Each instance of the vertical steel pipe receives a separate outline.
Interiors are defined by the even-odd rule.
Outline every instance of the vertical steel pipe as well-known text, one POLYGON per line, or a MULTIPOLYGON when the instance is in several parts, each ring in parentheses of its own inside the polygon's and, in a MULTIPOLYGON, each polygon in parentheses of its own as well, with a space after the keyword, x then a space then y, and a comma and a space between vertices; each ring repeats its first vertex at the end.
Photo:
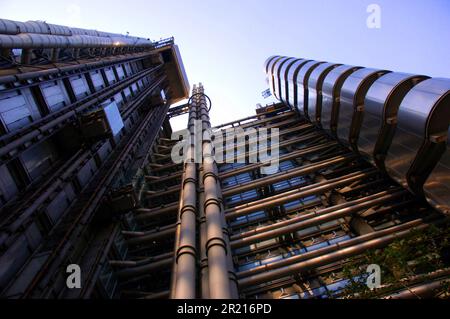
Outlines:
MULTIPOLYGON (((230 286, 231 296, 232 299, 239 299, 238 283, 234 265, 231 255, 232 250, 231 249, 230 234, 227 223, 225 218, 225 214, 222 214, 222 219, 223 231, 225 235, 226 246, 227 252, 230 252, 230 258, 227 258, 228 270, 230 286)), ((223 201, 223 197, 220 180, 217 180, 217 185, 219 200, 221 207, 221 211, 224 212, 225 210, 223 201)))
MULTIPOLYGON (((226 234, 224 234, 224 214, 219 197, 217 165, 214 158, 214 149, 213 144, 209 135, 211 128, 208 111, 206 103, 206 99, 204 95, 199 95, 200 99, 199 106, 203 137, 202 143, 203 157, 202 165, 203 169, 204 200, 203 204, 206 220, 206 234, 207 238, 206 245, 206 251, 208 263, 209 281, 209 297, 213 299, 228 299, 232 298, 230 281, 228 269, 231 256, 231 252, 227 250, 226 234)), ((203 94, 203 87, 200 85, 197 92, 199 94, 203 94)))
POLYGON ((190 135, 190 139, 188 142, 187 153, 185 158, 182 187, 181 193, 182 199, 182 204, 179 211, 178 221, 180 225, 180 231, 179 246, 176 252, 176 266, 173 298, 178 299, 192 299, 196 298, 196 276, 197 250, 196 245, 197 201, 197 165, 194 160, 195 156, 195 146, 193 142, 194 132, 194 123, 197 117, 197 107, 195 99, 190 106, 188 128, 190 135))
POLYGON ((203 173, 201 169, 199 183, 200 183, 199 200, 199 218, 200 240, 200 279, 201 295, 202 299, 209 299, 210 296, 209 291, 209 274, 207 253, 206 249, 207 239, 207 232, 206 219, 203 203, 204 203, 205 197, 203 185, 203 173))

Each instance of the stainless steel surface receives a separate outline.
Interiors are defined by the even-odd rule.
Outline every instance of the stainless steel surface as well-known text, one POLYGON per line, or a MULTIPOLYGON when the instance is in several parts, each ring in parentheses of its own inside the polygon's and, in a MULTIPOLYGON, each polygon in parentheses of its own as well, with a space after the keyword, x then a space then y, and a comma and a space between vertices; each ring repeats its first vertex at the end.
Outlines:
POLYGON ((423 185, 429 174, 439 160, 446 148, 446 142, 450 120, 450 80, 433 78, 421 82, 411 89, 402 101, 398 111, 396 131, 386 157, 385 165, 388 173, 402 185, 409 188, 416 193, 421 193, 423 185))
POLYGON ((296 102, 296 106, 299 113, 303 115, 307 116, 308 112, 309 90, 308 84, 311 73, 320 65, 325 62, 314 61, 310 61, 303 65, 303 66, 298 73, 296 81, 297 89, 296 102))
POLYGON ((287 79, 288 89, 286 93, 287 104, 293 109, 297 109, 297 93, 298 89, 297 84, 297 77, 301 68, 309 61, 304 59, 300 59, 293 63, 293 64, 288 71, 287 79))
POLYGON ((339 108, 337 110, 333 124, 335 128, 338 138, 345 144, 355 145, 358 138, 363 118, 365 96, 373 83, 381 76, 389 71, 385 71, 376 69, 365 68, 355 72, 349 76, 344 83, 341 91, 339 108))
POLYGON ((21 48, 25 49, 34 48, 70 48, 97 47, 119 47, 123 46, 148 47, 153 46, 152 42, 148 39, 112 33, 83 29, 51 24, 41 21, 35 21, 21 22, 3 19, 0 19, 0 48, 21 48))
MULTIPOLYGON (((382 76, 372 84, 366 95, 364 102, 364 113, 357 145, 359 152, 367 156, 370 161, 375 162, 379 168, 384 169, 384 161, 387 151, 390 147, 393 135, 396 125, 398 108, 404 97, 414 85, 428 77, 403 73, 392 72, 382 76)), ((340 134, 338 129, 338 135, 344 138, 350 134, 342 125, 340 134)), ((344 122, 350 118, 344 114, 344 116, 340 122, 344 122)), ((341 106, 341 113, 345 112, 341 106)))
MULTIPOLYGON (((201 168, 203 173, 202 178, 204 189, 204 201, 199 204, 203 205, 206 225, 206 240, 205 245, 208 267, 208 290, 209 298, 214 299, 229 299, 233 297, 232 290, 232 283, 229 276, 229 267, 232 258, 231 253, 227 248, 228 244, 228 234, 225 232, 226 226, 222 204, 222 196, 219 181, 217 164, 214 157, 214 144, 208 136, 211 127, 209 115, 209 111, 206 104, 206 99, 203 94, 199 99, 198 113, 202 122, 202 130, 204 138, 202 145, 202 150, 203 160, 201 168)), ((197 93, 203 93, 203 87, 200 85, 197 93)))
POLYGON ((428 202, 442 212, 446 214, 450 214, 450 130, 449 128, 447 139, 447 146, 445 152, 431 173, 424 185, 424 192, 428 202))
MULTIPOLYGON (((197 226, 197 214, 198 210, 197 201, 197 191, 198 179, 197 164, 192 161, 195 157, 195 149, 193 143, 188 145, 187 153, 184 159, 184 166, 181 190, 181 198, 178 213, 178 220, 177 222, 180 226, 179 238, 176 238, 177 244, 174 263, 173 286, 174 291, 171 292, 171 296, 175 299, 196 299, 197 258, 197 238, 196 234, 197 226)), ((197 106, 200 100, 194 96, 197 92, 197 88, 194 84, 192 103, 189 110, 188 127, 191 139, 194 134, 194 121, 198 119, 197 106)))
POLYGON ((288 76, 291 68, 297 61, 301 60, 302 59, 290 58, 281 66, 280 73, 279 80, 280 78, 279 90, 280 100, 286 104, 288 104, 289 88, 288 76))
POLYGON ((287 63, 288 63, 291 58, 287 57, 283 57, 275 63, 273 74, 274 75, 273 90, 274 95, 278 100, 282 100, 281 85, 282 80, 281 75, 281 71, 283 66, 287 63))
POLYGON ((276 56, 275 58, 270 60, 267 67, 268 70, 267 73, 269 83, 269 87, 273 95, 274 93, 275 95, 274 89, 275 91, 275 82, 279 80, 275 77, 275 67, 278 62, 279 61, 285 57, 283 56, 276 56))
MULTIPOLYGON (((306 115, 312 123, 320 124, 321 118, 322 96, 322 90, 323 82, 326 76, 334 69, 341 64, 327 63, 323 63, 313 70, 308 80, 308 99, 307 110, 308 110, 306 115)), ((306 105, 305 108, 306 111, 306 105)))
POLYGON ((325 78, 323 83, 322 96, 322 105, 321 124, 324 129, 330 132, 336 133, 335 132, 337 124, 337 115, 339 111, 341 96, 341 90, 343 85, 347 78, 362 67, 359 67, 346 65, 342 65, 332 70, 325 78))
POLYGON ((265 61, 264 66, 264 72, 267 74, 269 71, 269 67, 271 61, 280 56, 275 55, 270 57, 265 61))

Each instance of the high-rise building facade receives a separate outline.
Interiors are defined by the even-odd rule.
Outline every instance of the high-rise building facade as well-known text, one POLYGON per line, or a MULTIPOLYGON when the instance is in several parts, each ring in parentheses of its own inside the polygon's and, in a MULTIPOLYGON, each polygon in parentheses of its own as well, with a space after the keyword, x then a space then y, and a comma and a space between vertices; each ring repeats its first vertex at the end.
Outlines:
POLYGON ((450 253, 448 218, 450 211, 450 80, 424 76, 272 55, 263 66, 271 92, 280 102, 257 108, 254 115, 213 127, 208 113, 212 104, 202 83, 190 88, 178 49, 172 38, 154 43, 146 39, 35 22, 0 21, 0 116, 1 120, 0 171, 0 294, 1 298, 183 298, 263 298, 288 299, 366 297, 399 298, 448 296, 450 253), (169 119, 187 113, 186 130, 173 134, 169 119), (184 99, 189 101, 179 106, 170 106, 184 99))

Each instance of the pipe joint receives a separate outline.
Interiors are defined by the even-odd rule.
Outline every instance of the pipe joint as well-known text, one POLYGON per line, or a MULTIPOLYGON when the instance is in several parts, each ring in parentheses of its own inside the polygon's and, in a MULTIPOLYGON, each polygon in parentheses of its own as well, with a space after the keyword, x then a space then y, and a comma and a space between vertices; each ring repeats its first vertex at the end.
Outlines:
POLYGON ((179 258, 183 255, 186 254, 188 254, 196 258, 196 256, 197 252, 195 247, 190 245, 183 245, 178 248, 176 256, 176 262, 178 263, 179 258))
POLYGON ((191 177, 188 177, 184 179, 183 182, 183 187, 186 186, 187 183, 192 183, 196 184, 196 179, 191 177))
POLYGON ((219 179, 218 175, 215 173, 211 171, 207 172, 206 171, 203 175, 203 182, 205 185, 206 178, 211 177, 215 179, 216 181, 216 183, 219 179))
POLYGON ((208 268, 208 259, 206 258, 202 258, 202 260, 200 262, 200 269, 202 270, 206 268, 208 268))
POLYGON ((205 247, 206 245, 206 255, 208 256, 209 249, 210 249, 215 246, 221 246, 224 250, 226 255, 227 254, 228 254, 227 246, 225 240, 222 238, 218 237, 214 237, 207 240, 205 247))
POLYGON ((184 213, 189 212, 194 213, 192 214, 196 215, 196 207, 192 205, 186 205, 182 207, 180 211, 180 219, 181 219, 184 213))
POLYGON ((206 213, 206 211, 208 206, 211 205, 217 205, 220 210, 221 208, 221 203, 217 198, 211 197, 213 198, 209 198, 205 199, 204 205, 204 209, 206 213))

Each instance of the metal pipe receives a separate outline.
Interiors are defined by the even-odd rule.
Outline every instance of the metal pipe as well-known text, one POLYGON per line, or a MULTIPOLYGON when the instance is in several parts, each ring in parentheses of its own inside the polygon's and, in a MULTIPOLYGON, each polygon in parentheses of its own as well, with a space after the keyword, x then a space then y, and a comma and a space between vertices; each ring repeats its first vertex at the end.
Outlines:
POLYGON ((200 169, 201 173, 199 183, 199 217, 200 239, 200 279, 201 295, 202 299, 210 299, 209 278, 208 259, 206 246, 207 242, 207 232, 206 219, 204 207, 203 202, 204 204, 205 198, 203 180, 203 171, 201 167, 200 169))
POLYGON ((237 273, 238 280, 239 279, 251 276, 289 265, 294 264, 320 256, 340 249, 349 247, 383 236, 410 228, 419 226, 424 224, 424 219, 417 219, 412 221, 396 226, 381 230, 368 234, 359 236, 348 240, 333 244, 329 246, 323 247, 313 251, 310 251, 275 262, 259 266, 243 271, 237 273))
POLYGON ((93 62, 88 60, 86 61, 81 60, 78 64, 69 63, 58 63, 56 67, 51 67, 45 70, 33 71, 24 73, 20 73, 12 75, 6 75, 0 76, 0 84, 4 84, 12 82, 21 82, 35 78, 43 77, 47 77, 53 75, 57 75, 63 73, 67 73, 79 71, 87 72, 87 71, 96 69, 96 68, 109 66, 109 65, 121 63, 129 61, 136 61, 144 59, 150 56, 152 54, 147 52, 148 53, 137 53, 125 55, 110 57, 106 57, 98 62, 98 60, 93 62))
MULTIPOLYGON (((394 241, 394 240, 403 238, 411 233, 412 229, 405 230, 386 235, 382 237, 366 241, 352 246, 339 249, 333 252, 297 263, 255 275, 240 279, 239 284, 240 288, 244 288, 264 282, 275 280, 289 275, 302 273, 334 262, 360 254, 368 250, 383 247, 394 241)), ((427 225, 415 227, 414 229, 423 229, 427 227, 427 225)))
MULTIPOLYGON (((322 150, 330 149, 332 147, 338 145, 336 141, 331 141, 329 142, 300 149, 281 156, 280 157, 279 162, 281 162, 298 158, 318 152, 322 150)), ((219 174, 219 179, 223 179, 257 169, 268 164, 264 163, 252 163, 254 164, 245 165, 244 167, 228 170, 219 174)))
MULTIPOLYGON (((216 146, 215 150, 216 154, 220 152, 225 152, 232 151, 236 148, 245 148, 249 141, 244 141, 240 143, 234 143, 235 137, 238 141, 241 139, 245 139, 249 132, 247 131, 240 134, 232 135, 231 138, 227 138, 223 139, 223 142, 226 146, 221 145, 220 147, 216 146)), ((281 137, 285 135, 300 131, 307 130, 313 128, 312 124, 308 123, 301 125, 292 127, 284 130, 280 130, 279 135, 281 137)))
POLYGON ((386 202, 403 196, 409 192, 397 189, 396 192, 390 191, 384 191, 374 195, 363 198, 343 204, 343 208, 335 207, 330 207, 306 214, 303 214, 297 218, 276 223, 261 229, 255 231, 253 235, 249 235, 235 240, 231 243, 232 248, 236 248, 246 246, 256 242, 260 242, 268 239, 296 232, 309 227, 315 226, 350 215, 357 212, 386 202))
MULTIPOLYGON (((258 117, 266 116, 264 115, 270 114, 275 112, 272 109, 271 111, 267 111, 262 113, 258 113, 250 116, 233 121, 222 124, 219 125, 212 128, 213 130, 213 131, 226 126, 230 126, 234 127, 234 124, 239 123, 250 120, 255 119, 253 118, 258 118, 258 120, 262 120, 258 117)), ((237 125, 239 126, 241 124, 237 125)))
MULTIPOLYGON (((231 294, 228 269, 228 261, 231 257, 231 252, 227 250, 225 236, 223 230, 223 211, 220 203, 217 185, 218 181, 217 170, 217 166, 214 157, 214 148, 213 144, 209 138, 205 138, 205 134, 203 134, 203 143, 202 148, 203 160, 202 164, 203 170, 204 200, 203 204, 206 221, 206 233, 207 237, 206 246, 206 251, 208 266, 209 295, 211 299, 231 299, 231 294)), ((211 127, 209 120, 209 116, 206 104, 206 97, 203 95, 199 98, 200 113, 202 122, 202 132, 206 133, 211 127)), ((197 91, 200 95, 203 93, 203 87, 200 85, 197 91)))
POLYGON ((127 244, 131 246, 136 245, 145 244, 145 243, 163 239, 169 237, 173 236, 176 230, 176 226, 163 230, 161 230, 154 232, 148 232, 143 234, 143 235, 132 238, 127 240, 127 244))
POLYGON ((435 297, 435 291, 440 288, 445 284, 450 283, 450 277, 445 279, 438 280, 430 283, 426 283, 405 289, 399 292, 397 292, 385 297, 384 299, 414 299, 427 298, 431 298, 435 297))
POLYGON ((123 268, 125 268, 139 266, 158 261, 165 259, 172 258, 174 254, 173 252, 167 252, 169 253, 165 253, 155 256, 149 257, 135 261, 127 260, 109 260, 109 264, 114 267, 123 268))
POLYGON ((159 299, 170 298, 171 294, 171 292, 169 291, 162 291, 164 292, 154 293, 150 294, 142 298, 143 299, 159 299))
MULTIPOLYGON (((146 179, 150 184, 164 182, 172 179, 179 178, 182 176, 182 172, 176 172, 176 173, 168 175, 162 176, 151 176, 149 175, 145 176, 146 179)), ((170 156, 167 158, 166 159, 170 158, 170 156)))
MULTIPOLYGON (((197 164, 194 163, 195 151, 193 143, 191 143, 188 148, 185 160, 181 195, 182 193, 183 203, 179 213, 178 218, 180 225, 180 233, 179 246, 176 252, 176 261, 175 285, 173 297, 176 299, 194 299, 196 296, 196 265, 197 259, 196 236, 197 192, 197 164)), ((197 118, 195 99, 190 108, 189 115, 189 123, 193 122, 197 118)), ((194 134, 194 127, 189 125, 189 129, 192 137, 194 134)))
POLYGON ((164 196, 167 196, 171 194, 177 193, 181 190, 180 189, 179 185, 175 185, 173 186, 161 191, 152 191, 152 193, 147 192, 146 194, 145 194, 148 199, 156 198, 164 196))
POLYGON ((449 278, 450 274, 450 268, 443 268, 432 272, 416 275, 402 279, 400 279, 398 283, 387 285, 381 288, 382 290, 391 288, 393 286, 408 287, 408 288, 399 292, 392 293, 384 297, 386 299, 397 299, 420 298, 429 298, 434 297, 434 290, 437 288, 442 288, 442 284, 446 282, 450 280, 449 278), (439 282, 441 283, 441 285, 431 287, 427 284, 439 282))
MULTIPOLYGON (((175 296, 176 280, 177 267, 177 263, 174 261, 172 265, 172 268, 170 282, 170 293, 169 298, 174 300, 175 296)), ((180 233, 181 225, 178 219, 176 226, 175 236, 174 243, 174 252, 177 252, 179 247, 180 239, 180 233)), ((179 212, 183 206, 183 197, 182 192, 180 192, 179 207, 179 212)))
MULTIPOLYGON (((323 136, 322 132, 314 132, 307 134, 281 142, 279 145, 280 148, 290 146, 301 142, 305 142, 315 138, 322 135, 323 136)), ((235 157, 235 161, 238 162, 246 159, 246 157, 256 156, 262 152, 271 150, 267 145, 262 146, 264 147, 259 147, 257 151, 246 152, 235 157)), ((168 155, 162 156, 156 160, 162 161, 166 161, 172 158, 170 154, 168 155)), ((170 178, 177 177, 177 173, 173 175, 165 176, 170 179, 170 178)), ((234 145, 227 150, 234 150, 234 145)), ((154 182, 160 182, 158 180, 154 182)), ((219 149, 217 153, 220 151, 219 149)))
POLYGON ((291 201, 309 196, 314 195, 342 186, 350 184, 353 182, 369 177, 378 173, 376 169, 368 169, 363 171, 352 173, 348 175, 315 184, 310 185, 294 190, 286 192, 269 197, 258 200, 251 203, 238 206, 227 210, 225 214, 226 219, 229 220, 248 214, 255 211, 262 210, 282 204, 291 201))
POLYGON ((161 226, 158 226, 150 230, 146 231, 124 231, 126 230, 121 231, 121 234, 125 237, 129 239, 129 238, 133 238, 140 237, 152 234, 156 234, 157 232, 164 231, 168 229, 173 229, 173 231, 176 227, 176 223, 167 225, 161 226))
POLYGON ((152 167, 152 172, 156 172, 163 171, 167 169, 169 169, 177 167, 177 168, 181 166, 181 163, 173 163, 161 164, 153 163, 151 164, 155 167, 152 167), (159 165, 159 167, 156 167, 156 165, 159 165))
MULTIPOLYGON (((272 117, 267 117, 263 119, 258 120, 249 122, 238 126, 236 126, 243 129, 251 127, 255 127, 259 125, 264 124, 268 122, 287 118, 290 117, 297 117, 297 114, 293 111, 287 111, 289 112, 282 113, 272 117)), ((226 131, 226 129, 222 129, 222 131, 226 131)))
POLYGON ((356 154, 346 154, 348 155, 339 156, 319 162, 298 167, 284 171, 271 175, 244 183, 238 184, 232 187, 228 188, 223 191, 223 196, 228 196, 254 189, 296 177, 306 175, 320 170, 328 167, 332 165, 343 163, 350 161, 356 158, 356 154))
POLYGON ((0 21, 0 47, 5 48, 24 48, 28 49, 43 48, 79 48, 92 47, 96 48, 115 47, 142 47, 153 48, 155 44, 148 39, 96 31, 49 24, 37 21, 19 22, 2 19, 0 21))
MULTIPOLYGON (((65 172, 61 174, 57 174, 50 180, 58 179, 50 184, 52 186, 43 193, 39 194, 39 196, 36 200, 32 201, 32 204, 26 207, 19 217, 16 217, 13 223, 9 226, 8 231, 11 233, 15 232, 24 223, 26 219, 30 217, 39 205, 40 205, 51 195, 54 190, 58 189, 59 185, 69 177, 72 173, 85 158, 93 156, 92 151, 88 150, 82 154, 79 154, 78 158, 68 167, 66 167, 67 164, 60 168, 65 172)), ((140 99, 131 101, 131 105, 137 105, 140 103, 140 99)), ((90 150, 95 150, 99 148, 102 143, 99 143, 90 150)), ((128 118, 128 115, 123 115, 124 119, 128 118)), ((45 183, 41 186, 44 187, 45 183)), ((70 164, 71 161, 67 162, 70 164)), ((148 89, 151 90, 152 88, 148 89)))
POLYGON ((292 224, 310 219, 312 217, 322 215, 329 213, 332 213, 339 210, 351 207, 355 205, 363 204, 367 202, 381 197, 385 195, 385 192, 378 193, 351 201, 346 202, 336 205, 320 209, 312 212, 308 214, 303 213, 299 216, 279 221, 273 224, 262 226, 246 231, 236 234, 231 237, 232 241, 235 241, 258 234, 284 227, 292 224))
POLYGON ((163 215, 176 212, 178 211, 178 203, 173 203, 175 204, 164 205, 161 207, 152 209, 140 208, 134 211, 137 215, 135 217, 138 221, 150 219, 163 215))
POLYGON ((173 263, 174 258, 172 257, 156 261, 143 265, 127 268, 116 272, 116 274, 119 278, 123 278, 125 279, 138 276, 145 275, 158 270, 163 269, 167 267, 173 263))
MULTIPOLYGON (((239 297, 237 278, 235 271, 234 264, 232 258, 227 258, 228 273, 229 277, 230 287, 231 299, 238 299, 239 297)), ((223 232, 225 237, 226 247, 227 252, 232 252, 230 241, 230 235, 227 223, 224 214, 222 214, 222 218, 223 232)), ((221 184, 219 180, 217 180, 218 199, 220 203, 221 211, 225 211, 222 194, 221 188, 221 184)))
MULTIPOLYGON (((325 136, 323 132, 319 131, 314 131, 314 132, 300 136, 300 137, 293 138, 291 139, 285 140, 279 143, 279 148, 282 149, 280 148, 291 146, 302 142, 306 142, 311 140, 320 136, 325 136)), ((255 157, 264 152, 270 151, 270 147, 266 145, 262 146, 264 147, 259 147, 258 150, 247 152, 242 153, 244 154, 240 154, 237 156, 235 156, 235 162, 245 161, 247 157, 251 158, 255 156, 255 157)), ((264 164, 267 165, 267 163, 264 164)))
MULTIPOLYGON (((12 132, 4 135, 0 138, 0 142, 7 144, 0 148, 0 157, 4 156, 15 149, 25 144, 31 140, 38 137, 44 132, 52 128, 95 104, 101 102, 105 99, 115 94, 131 84, 156 71, 159 67, 153 69, 144 71, 141 73, 135 75, 131 78, 118 83, 114 86, 114 90, 110 87, 98 92, 92 96, 88 97, 88 101, 83 100, 68 106, 57 112, 49 114, 49 115, 34 122, 20 130, 12 132)), ((153 84, 149 89, 149 91, 154 90, 153 84)))
POLYGON ((104 195, 107 189, 117 172, 124 164, 131 151, 135 149, 138 142, 146 131, 145 129, 149 124, 153 117, 153 112, 149 110, 136 129, 131 133, 129 138, 123 142, 124 147, 118 151, 118 155, 113 158, 107 174, 101 176, 90 193, 87 199, 74 212, 74 220, 68 227, 61 238, 54 238, 56 241, 56 246, 40 268, 31 282, 26 288, 23 294, 23 299, 31 296, 35 289, 44 279, 54 275, 54 272, 61 269, 53 266, 58 265, 67 258, 67 254, 72 250, 71 248, 74 242, 73 238, 80 238, 86 230, 86 226, 90 223, 93 217, 95 209, 104 195))

